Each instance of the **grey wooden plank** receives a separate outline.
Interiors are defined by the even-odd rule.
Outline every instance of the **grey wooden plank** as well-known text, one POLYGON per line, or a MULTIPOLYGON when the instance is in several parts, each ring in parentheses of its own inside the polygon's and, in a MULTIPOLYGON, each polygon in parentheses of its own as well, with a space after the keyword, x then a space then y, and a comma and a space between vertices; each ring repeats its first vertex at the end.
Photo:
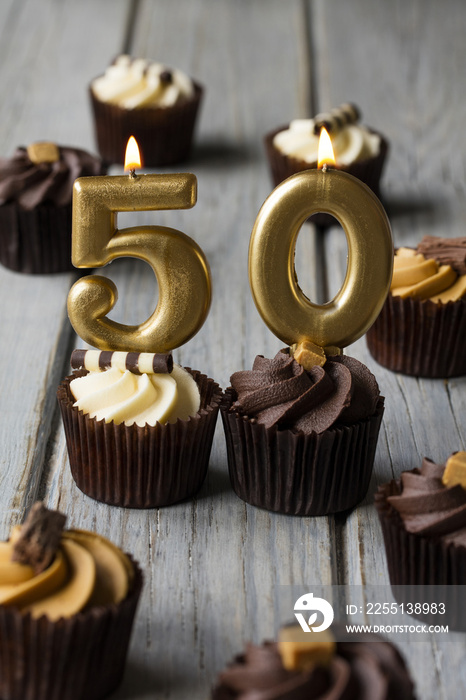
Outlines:
MULTIPOLYGON (((104 2, 96 8, 90 0, 80 3, 25 0, 13 3, 0 3, 0 84, 2 91, 0 110, 0 144, 2 155, 10 155, 16 146, 38 139, 49 138, 58 142, 87 147, 92 143, 85 86, 91 69, 94 73, 118 47, 118 27, 126 22, 128 1, 120 0, 114 3, 104 2), (115 33, 106 33, 110 7, 115 21, 115 33), (87 39, 94 48, 86 53, 87 39), (91 53, 96 62, 95 67, 89 59, 91 53)), ((55 391, 62 369, 64 357, 71 331, 66 318, 66 298, 73 274, 50 276, 25 276, 0 268, 0 295, 3 300, 0 313, 2 334, 0 357, 0 413, 2 417, 0 432, 2 448, 0 479, 2 502, 0 517, 0 537, 6 537, 11 523, 19 521, 27 504, 36 497, 40 487, 40 478, 55 405, 55 391)))
MULTIPOLYGON (((455 0, 448 4, 448 12, 437 3, 394 2, 326 3, 316 0, 309 4, 311 43, 315 49, 318 107, 323 109, 350 99, 361 106, 365 122, 383 132, 390 139, 391 149, 383 190, 392 225, 395 245, 414 245, 425 235, 464 235, 464 153, 462 128, 466 107, 463 95, 466 52, 461 34, 465 19, 465 6, 455 0)), ((365 502, 351 514, 343 528, 344 555, 342 578, 348 582, 375 584, 388 581, 380 527, 372 502, 376 486, 419 464, 425 454, 442 462, 455 449, 464 449, 465 437, 461 411, 464 407, 466 381, 462 378, 447 382, 419 380, 390 373, 373 361, 362 338, 347 351, 366 363, 376 376, 386 399, 386 409, 375 464, 374 476, 365 502)), ((419 697, 464 697, 466 680, 459 669, 465 641, 456 642, 400 643, 417 683, 419 697)), ((346 248, 342 232, 335 229, 326 236, 325 248, 331 296, 337 291, 345 270, 346 248)))
POLYGON ((99 74, 123 45, 130 0, 101 0, 98 4, 87 0, 78 3, 68 0, 58 3, 53 0, 22 0, 15 3, 2 26, 0 54, 2 68, 0 81, 3 97, 0 108, 2 152, 6 153, 16 145, 45 139, 95 150, 87 89, 90 79, 99 74))
POLYGON ((399 193, 415 181, 435 183, 439 180, 464 183, 466 145, 463 127, 466 115, 464 96, 465 80, 465 53, 463 37, 465 10, 461 0, 449 0, 447 5, 430 0, 423 2, 396 0, 392 2, 361 0, 355 3, 329 3, 324 0, 310 0, 314 42, 317 47, 317 73, 320 77, 317 87, 321 108, 326 109, 346 100, 352 100, 361 106, 366 123, 386 134, 393 146, 386 178, 399 193))

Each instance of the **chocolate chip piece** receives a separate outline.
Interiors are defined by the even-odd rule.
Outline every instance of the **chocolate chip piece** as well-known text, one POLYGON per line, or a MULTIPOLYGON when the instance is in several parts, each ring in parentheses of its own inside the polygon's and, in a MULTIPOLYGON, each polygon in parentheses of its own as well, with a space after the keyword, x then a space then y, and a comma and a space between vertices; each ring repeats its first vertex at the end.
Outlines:
POLYGON ((171 71, 169 70, 165 70, 160 73, 160 79, 162 83, 162 84, 170 85, 173 81, 173 75, 171 71))
POLYGON ((12 561, 30 565, 38 575, 52 563, 58 548, 63 528, 67 517, 57 511, 48 510, 41 502, 37 502, 32 507, 26 519, 21 528, 20 534, 13 546, 12 561))

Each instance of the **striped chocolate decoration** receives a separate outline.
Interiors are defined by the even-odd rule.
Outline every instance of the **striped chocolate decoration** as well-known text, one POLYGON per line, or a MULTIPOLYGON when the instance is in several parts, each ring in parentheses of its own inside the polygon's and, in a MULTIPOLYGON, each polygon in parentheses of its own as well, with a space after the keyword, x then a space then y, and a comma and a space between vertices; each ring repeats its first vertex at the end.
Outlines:
POLYGON ((361 116, 359 109, 354 105, 350 103, 345 103, 336 108, 335 108, 328 112, 318 114, 314 119, 314 133, 318 135, 324 126, 329 132, 336 131, 346 125, 358 122, 361 116))
POLYGON ((133 373, 139 375, 143 373, 170 373, 173 368, 173 358, 171 353, 147 353, 86 350, 79 349, 73 351, 71 357, 71 365, 72 369, 103 370, 110 368, 116 368, 122 371, 128 370, 133 373))

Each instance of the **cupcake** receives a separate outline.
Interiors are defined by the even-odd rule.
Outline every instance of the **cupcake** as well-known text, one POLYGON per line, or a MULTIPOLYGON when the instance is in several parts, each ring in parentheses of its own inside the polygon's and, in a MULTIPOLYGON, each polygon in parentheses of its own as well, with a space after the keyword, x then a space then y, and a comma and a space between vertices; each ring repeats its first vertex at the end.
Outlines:
POLYGON ((19 147, 11 158, 0 159, 0 262, 6 267, 14 271, 35 274, 74 271, 71 261, 72 190, 74 181, 77 177, 99 175, 105 172, 100 159, 80 149, 64 146, 58 146, 50 142, 32 143, 28 148, 19 147))
POLYGON ((71 362, 75 372, 60 384, 57 395, 63 419, 72 475, 77 485, 87 496, 111 505, 139 508, 166 506, 191 497, 199 490, 206 476, 213 437, 222 393, 218 385, 204 374, 174 364, 171 354, 90 351, 74 351, 71 362))
POLYGON ((332 625, 332 631, 305 634, 299 626, 284 627, 280 631, 278 643, 265 641, 261 646, 248 644, 243 654, 239 655, 220 673, 212 695, 213 700, 245 700, 251 698, 255 700, 362 700, 367 697, 373 700, 415 700, 414 687, 402 656, 391 643, 374 634, 364 633, 346 633, 343 625, 332 625), (337 641, 343 633, 343 641, 337 641))
POLYGON ((439 586, 466 585, 466 452, 453 453, 445 465, 437 464, 426 458, 422 462, 421 468, 403 472, 399 480, 394 480, 379 487, 375 500, 383 532, 389 573, 392 586, 427 585, 439 586))
POLYGON ((144 155, 144 165, 149 167, 174 164, 187 160, 191 147, 196 119, 203 91, 202 87, 180 70, 143 59, 134 59, 126 55, 120 55, 107 69, 105 74, 91 81, 90 94, 95 123, 95 130, 98 149, 103 159, 113 163, 123 164, 127 141, 131 135, 135 137, 144 155))
POLYGON ((367 344, 370 352, 377 362, 391 370, 412 376, 434 378, 447 378, 466 374, 466 354, 463 349, 466 338, 466 238, 445 239, 426 235, 416 249, 402 248, 396 250, 391 290, 378 318, 367 334, 367 344))
MULTIPOLYGON (((265 145, 273 182, 275 186, 295 173, 305 170, 317 168, 319 135, 322 127, 326 128, 331 137, 336 161, 336 167, 351 174, 369 186, 378 197, 380 193, 380 181, 388 150, 388 142, 381 134, 360 124, 360 111, 356 106, 347 103, 326 113, 319 114, 312 119, 296 119, 266 135, 265 145)), ((310 218, 320 225, 330 225, 334 220, 327 214, 318 214, 310 218)))
POLYGON ((342 355, 322 356, 319 364, 300 347, 293 356, 288 350, 281 350, 272 360, 257 355, 252 370, 236 372, 231 377, 231 387, 226 390, 221 409, 226 438, 229 470, 232 486, 238 496, 248 503, 273 511, 294 515, 322 515, 347 510, 362 500, 366 494, 371 476, 378 435, 384 409, 384 401, 375 378, 365 365, 353 358, 342 355))
POLYGON ((142 574, 136 563, 108 540, 92 532, 63 529, 66 517, 57 512, 47 510, 41 503, 35 503, 22 527, 14 529, 8 542, 0 543, 0 696, 9 700, 49 700, 56 697, 65 700, 100 700, 114 690, 121 681, 134 617, 142 586, 142 574))
MULTIPOLYGON (((249 281, 254 302, 264 322, 286 347, 271 360, 257 355, 252 369, 233 373, 221 409, 226 438, 230 478, 236 494, 248 503, 284 514, 312 516, 332 514, 352 508, 365 497, 369 484, 384 406, 376 379, 367 368, 357 360, 343 355, 343 349, 361 337, 375 320, 386 298, 392 274, 393 246, 389 222, 379 201, 371 191, 352 177, 338 172, 320 172, 308 170, 293 176, 277 187, 262 205, 252 231, 249 248, 249 281), (366 224, 371 226, 371 237, 365 235, 367 225, 354 226, 346 220, 344 228, 348 243, 349 261, 345 283, 332 301, 324 305, 312 304, 299 286, 295 266, 296 239, 306 215, 318 207, 327 177, 329 186, 359 197, 366 224)), ((327 213, 335 210, 326 205, 327 213)))

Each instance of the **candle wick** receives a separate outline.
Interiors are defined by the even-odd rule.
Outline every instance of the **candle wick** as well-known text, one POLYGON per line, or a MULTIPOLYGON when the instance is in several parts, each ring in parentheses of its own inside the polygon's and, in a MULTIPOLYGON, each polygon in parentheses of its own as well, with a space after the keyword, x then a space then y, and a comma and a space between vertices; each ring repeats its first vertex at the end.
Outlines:
POLYGON ((322 166, 322 172, 327 172, 328 168, 328 164, 326 163, 325 162, 322 166))
POLYGON ((131 179, 135 179, 136 177, 135 168, 131 168, 129 172, 129 176, 131 179))

